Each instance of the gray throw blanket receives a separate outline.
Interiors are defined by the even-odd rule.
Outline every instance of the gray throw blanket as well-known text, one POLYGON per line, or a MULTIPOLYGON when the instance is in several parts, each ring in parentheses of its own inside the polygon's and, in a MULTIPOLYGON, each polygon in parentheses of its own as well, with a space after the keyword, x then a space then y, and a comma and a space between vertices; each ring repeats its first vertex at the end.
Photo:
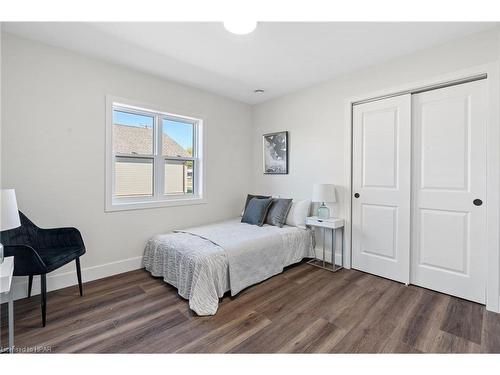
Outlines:
POLYGON ((306 236, 308 242, 304 244, 304 238, 296 235, 297 230, 304 231, 295 227, 279 227, 267 225, 261 227, 247 224, 236 221, 229 221, 210 225, 182 230, 175 232, 189 233, 208 240, 224 249, 227 256, 229 268, 230 289, 233 296, 249 286, 260 282, 283 271, 284 267, 299 261, 305 257, 313 257, 312 235, 306 236))
POLYGON ((176 287, 180 296, 189 300, 189 307, 199 315, 214 315, 218 308, 219 299, 228 290, 234 295, 246 287, 262 281, 282 271, 284 267, 298 262, 304 258, 313 256, 313 237, 311 231, 288 226, 281 228, 266 225, 259 227, 241 223, 239 218, 229 221, 155 236, 146 243, 143 261, 144 266, 153 276, 162 277, 164 281, 176 287))

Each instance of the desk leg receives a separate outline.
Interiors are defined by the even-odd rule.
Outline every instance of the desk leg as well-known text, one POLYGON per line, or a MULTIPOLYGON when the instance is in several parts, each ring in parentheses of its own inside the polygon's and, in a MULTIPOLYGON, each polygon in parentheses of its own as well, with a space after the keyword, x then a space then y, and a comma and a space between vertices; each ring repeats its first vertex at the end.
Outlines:
POLYGON ((344 254, 344 227, 342 227, 341 245, 341 266, 344 267, 343 252, 344 254))
MULTIPOLYGON (((337 236, 336 235, 336 231, 339 229, 332 229, 332 272, 336 272, 342 269, 343 267, 343 245, 342 243, 341 252, 341 263, 338 267, 336 264, 336 240, 337 236)), ((343 240, 343 234, 342 236, 342 242, 343 240)))
POLYGON ((335 270, 336 268, 336 230, 334 229, 331 230, 332 234, 331 241, 332 241, 331 248, 332 260, 331 258, 332 266, 332 270, 335 270))
POLYGON ((336 231, 338 229, 332 229, 332 242, 331 246, 332 252, 332 262, 331 266, 327 266, 326 256, 326 233, 327 227, 321 227, 323 236, 323 240, 322 259, 318 259, 316 253, 316 249, 314 249, 315 253, 313 259, 308 261, 307 263, 314 266, 325 269, 330 271, 335 272, 343 268, 343 255, 344 247, 343 243, 344 239, 344 233, 342 227, 342 235, 341 260, 340 265, 337 266, 335 263, 336 247, 336 240, 337 236, 336 231))
POLYGON ((322 257, 323 267, 325 267, 325 253, 326 243, 325 245, 326 239, 326 228, 323 228, 323 255, 322 257))
POLYGON ((9 293, 8 309, 9 329, 9 349, 10 353, 14 353, 14 319, 13 298, 13 292, 12 287, 9 293))

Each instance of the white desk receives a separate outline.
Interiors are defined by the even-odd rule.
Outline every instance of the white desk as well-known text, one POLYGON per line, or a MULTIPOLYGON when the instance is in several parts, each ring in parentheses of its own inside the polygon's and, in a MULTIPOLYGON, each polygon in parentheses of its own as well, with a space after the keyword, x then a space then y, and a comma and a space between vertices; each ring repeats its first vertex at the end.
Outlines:
POLYGON ((323 256, 322 263, 318 264, 317 259, 314 259, 308 262, 309 264, 335 272, 343 268, 343 243, 344 239, 343 236, 344 220, 339 218, 333 218, 321 219, 316 216, 306 217, 306 225, 313 227, 318 227, 323 229, 323 256), (331 267, 326 266, 327 262, 325 258, 325 250, 326 230, 331 228, 332 232, 332 243, 331 250, 332 254, 331 267), (336 231, 338 229, 342 229, 342 238, 341 259, 341 263, 338 267, 335 262, 335 257, 336 231))
MULTIPOLYGON (((8 312, 9 334, 9 345, 6 349, 12 354, 14 350, 14 318, 13 299, 12 282, 14 266, 14 256, 4 258, 4 262, 0 264, 0 296, 8 296, 8 312)), ((0 334, 0 352, 4 349, 1 343, 1 331, 0 334)), ((1 326, 1 312, 0 314, 0 328, 1 326)))

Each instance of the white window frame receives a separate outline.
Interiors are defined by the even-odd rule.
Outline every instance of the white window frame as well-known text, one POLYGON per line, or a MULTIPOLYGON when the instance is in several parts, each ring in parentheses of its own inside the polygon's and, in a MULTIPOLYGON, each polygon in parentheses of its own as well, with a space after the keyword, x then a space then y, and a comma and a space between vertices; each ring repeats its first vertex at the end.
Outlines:
POLYGON ((160 110, 158 106, 141 103, 132 100, 106 95, 106 178, 105 212, 174 206, 191 205, 206 203, 204 191, 205 179, 203 156, 203 119, 198 115, 180 115, 172 111, 160 110), (127 154, 115 153, 113 149, 113 113, 115 109, 154 117, 153 136, 154 143, 152 155, 127 154), (146 197, 115 197, 115 160, 116 156, 121 157, 153 159, 153 195, 146 197), (193 125, 193 157, 173 157, 162 155, 162 125, 160 121, 164 118, 185 122, 193 125), (194 161, 193 180, 193 194, 164 195, 164 176, 165 164, 166 160, 189 161, 194 161))

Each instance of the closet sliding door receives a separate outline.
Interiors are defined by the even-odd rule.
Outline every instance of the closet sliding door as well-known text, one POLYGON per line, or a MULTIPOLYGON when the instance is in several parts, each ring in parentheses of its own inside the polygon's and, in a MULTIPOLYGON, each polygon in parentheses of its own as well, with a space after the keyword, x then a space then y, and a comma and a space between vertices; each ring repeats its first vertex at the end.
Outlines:
POLYGON ((487 155, 486 151, 487 107, 488 102, 486 80, 480 80, 432 90, 411 95, 404 95, 353 106, 353 187, 352 210, 352 264, 354 268, 405 283, 409 283, 481 303, 486 301, 486 185, 487 155))
POLYGON ((409 283, 410 211, 411 135, 411 95, 408 94, 353 106, 353 189, 352 212, 352 262, 354 268, 405 283, 409 283))
POLYGON ((486 150, 487 100, 486 81, 483 80, 415 94, 413 98, 413 132, 414 148, 413 179, 412 270, 411 283, 481 303, 485 303, 486 281, 486 254, 485 250, 486 228, 486 150))

